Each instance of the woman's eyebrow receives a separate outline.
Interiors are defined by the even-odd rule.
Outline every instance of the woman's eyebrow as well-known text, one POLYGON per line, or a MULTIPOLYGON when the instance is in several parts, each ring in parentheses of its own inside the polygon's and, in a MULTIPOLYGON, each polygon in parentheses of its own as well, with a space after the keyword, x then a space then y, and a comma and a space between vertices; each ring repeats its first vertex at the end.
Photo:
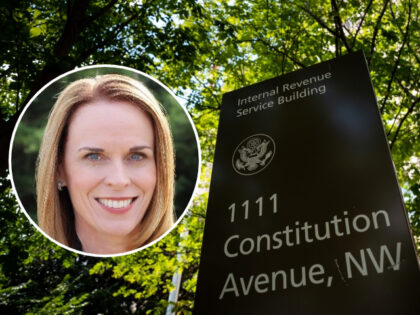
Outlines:
POLYGON ((104 152, 104 150, 100 148, 90 147, 83 147, 77 150, 79 151, 83 151, 83 150, 97 153, 102 152, 104 152))
POLYGON ((153 150, 152 147, 145 145, 141 145, 143 146, 135 146, 129 149, 131 150, 128 151, 132 152, 139 151, 144 149, 148 149, 153 150))

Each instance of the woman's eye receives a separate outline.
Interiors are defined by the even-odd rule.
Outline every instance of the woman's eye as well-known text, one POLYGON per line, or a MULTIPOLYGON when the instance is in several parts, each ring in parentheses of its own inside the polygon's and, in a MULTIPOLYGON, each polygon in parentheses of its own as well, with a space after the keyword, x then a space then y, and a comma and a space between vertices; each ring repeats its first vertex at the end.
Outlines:
POLYGON ((100 154, 96 153, 90 153, 86 155, 86 158, 89 160, 96 161, 101 160, 101 158, 100 154))
POLYGON ((144 157, 144 155, 140 153, 134 153, 130 155, 130 159, 136 161, 142 160, 144 157))

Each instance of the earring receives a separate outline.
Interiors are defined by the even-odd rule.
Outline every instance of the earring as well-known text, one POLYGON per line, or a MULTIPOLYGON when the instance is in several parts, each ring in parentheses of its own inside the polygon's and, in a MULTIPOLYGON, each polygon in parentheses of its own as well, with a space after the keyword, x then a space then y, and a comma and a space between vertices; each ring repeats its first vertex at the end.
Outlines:
POLYGON ((63 189, 63 183, 60 181, 57 182, 57 187, 59 191, 62 191, 63 189))

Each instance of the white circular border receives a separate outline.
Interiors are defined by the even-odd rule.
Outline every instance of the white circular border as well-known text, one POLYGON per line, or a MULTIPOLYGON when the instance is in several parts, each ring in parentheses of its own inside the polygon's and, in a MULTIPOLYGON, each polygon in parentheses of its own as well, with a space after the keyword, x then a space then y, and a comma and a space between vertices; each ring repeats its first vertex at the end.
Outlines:
POLYGON ((275 142, 272 137, 266 134, 260 133, 258 134, 256 134, 249 136, 240 142, 236 148, 235 149, 232 156, 232 166, 236 173, 237 173, 244 176, 251 176, 256 174, 262 171, 269 165, 270 165, 274 157, 276 151, 276 147, 275 142), (274 150, 273 154, 268 164, 267 163, 264 167, 257 171, 253 173, 247 174, 242 173, 237 170, 234 163, 234 157, 240 145, 242 145, 248 139, 252 137, 259 136, 259 135, 267 137, 271 140, 273 144, 274 150))
POLYGON ((45 85, 29 100, 19 117, 14 127, 9 147, 9 151, 8 162, 10 178, 12 185, 12 190, 21 209, 33 226, 47 238, 59 246, 67 250, 83 255, 95 257, 115 257, 127 255, 146 249, 162 239, 174 229, 181 221, 186 214, 196 193, 201 173, 201 147, 196 128, 189 113, 184 106, 182 106, 173 92, 161 82, 149 75, 140 71, 129 67, 109 64, 104 64, 100 65, 94 65, 77 68, 62 74, 49 82, 45 85), (133 250, 121 253, 101 255, 80 251, 65 245, 57 241, 44 232, 32 219, 23 206, 18 195, 13 178, 11 157, 12 155, 12 149, 17 128, 26 111, 35 99, 48 87, 55 82, 64 77, 73 73, 94 68, 113 68, 125 70, 139 74, 153 81, 163 88, 176 100, 178 104, 184 111, 188 118, 194 132, 198 149, 198 166, 196 182, 189 201, 181 215, 173 225, 165 233, 155 240, 145 245, 133 250))

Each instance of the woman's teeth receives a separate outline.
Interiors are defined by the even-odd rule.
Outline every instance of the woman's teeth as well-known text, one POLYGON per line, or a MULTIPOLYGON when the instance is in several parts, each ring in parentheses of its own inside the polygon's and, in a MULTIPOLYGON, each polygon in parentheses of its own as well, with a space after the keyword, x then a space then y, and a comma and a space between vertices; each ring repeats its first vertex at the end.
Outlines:
POLYGON ((105 199, 99 198, 98 200, 99 202, 107 207, 112 208, 118 209, 127 207, 133 200, 133 198, 122 200, 117 200, 105 199))

